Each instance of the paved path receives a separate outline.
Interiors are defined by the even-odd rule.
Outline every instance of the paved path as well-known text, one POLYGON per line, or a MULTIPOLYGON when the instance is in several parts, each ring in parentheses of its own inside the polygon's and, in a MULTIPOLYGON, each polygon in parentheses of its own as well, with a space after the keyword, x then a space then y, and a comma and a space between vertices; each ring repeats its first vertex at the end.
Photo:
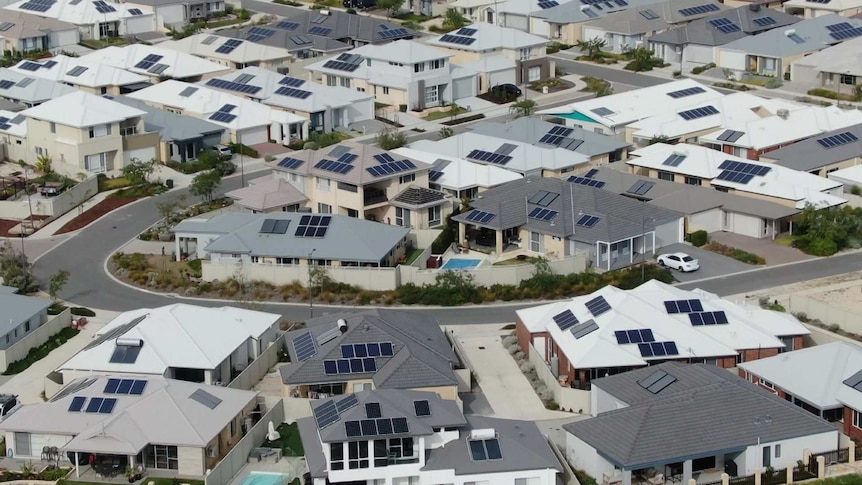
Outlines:
POLYGON ((764 258, 768 266, 778 265, 810 260, 816 257, 808 255, 797 249, 781 245, 768 238, 757 239, 733 233, 723 232, 716 232, 709 235, 709 239, 718 243, 753 253, 764 258))

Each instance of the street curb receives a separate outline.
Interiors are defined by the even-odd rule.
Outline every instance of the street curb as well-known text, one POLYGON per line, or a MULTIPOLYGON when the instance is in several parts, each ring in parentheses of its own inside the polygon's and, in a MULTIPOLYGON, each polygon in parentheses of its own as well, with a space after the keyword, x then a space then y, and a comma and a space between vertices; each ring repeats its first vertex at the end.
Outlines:
MULTIPOLYGON (((726 278, 732 276, 760 272, 766 270, 807 263, 817 261, 823 259, 824 257, 812 257, 814 258, 793 262, 789 262, 771 266, 765 265, 751 269, 717 276, 703 278, 686 282, 679 282, 673 286, 678 286, 692 284, 726 278)), ((826 257, 827 258, 852 254, 854 252, 846 252, 844 253, 836 253, 836 255, 826 257)))

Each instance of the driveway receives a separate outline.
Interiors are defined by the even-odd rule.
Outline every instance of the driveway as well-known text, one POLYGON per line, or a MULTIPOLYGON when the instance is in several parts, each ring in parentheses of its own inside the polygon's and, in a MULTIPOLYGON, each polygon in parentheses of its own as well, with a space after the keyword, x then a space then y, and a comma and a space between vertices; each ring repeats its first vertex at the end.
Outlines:
POLYGON ((673 276, 677 281, 685 283, 686 282, 708 278, 720 277, 748 270, 756 269, 760 266, 750 265, 716 253, 685 244, 679 243, 666 246, 661 248, 661 253, 684 252, 699 260, 700 269, 694 272, 686 273, 672 271, 673 276))
POLYGON ((725 232, 715 232, 708 235, 710 240, 736 248, 741 249, 760 256, 764 258, 767 266, 799 262, 814 259, 814 256, 808 255, 797 249, 781 245, 768 238, 758 239, 733 233, 725 232))

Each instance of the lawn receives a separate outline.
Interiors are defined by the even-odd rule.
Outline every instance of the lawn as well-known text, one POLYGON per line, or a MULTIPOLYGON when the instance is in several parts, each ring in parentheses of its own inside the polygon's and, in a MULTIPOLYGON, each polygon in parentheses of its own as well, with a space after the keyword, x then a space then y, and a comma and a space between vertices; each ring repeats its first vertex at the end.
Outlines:
POLYGON ((406 257, 405 264, 410 265, 415 261, 424 250, 424 249, 417 248, 413 248, 407 255, 406 257))
POLYGON ((100 192, 123 188, 130 186, 131 182, 128 178, 124 177, 106 178, 108 177, 98 177, 98 188, 100 192))
POLYGON ((96 50, 104 48, 109 46, 116 45, 123 45, 128 44, 128 41, 122 38, 116 37, 108 37, 107 40, 103 39, 85 39, 80 41, 80 45, 96 50))
POLYGON ((792 247, 793 242, 795 239, 795 237, 791 235, 784 235, 775 239, 775 242, 780 245, 788 247, 792 247))
POLYGON ((243 23, 249 21, 249 19, 234 18, 230 19, 218 20, 210 21, 206 22, 206 28, 211 29, 224 27, 243 23))
POLYGON ((296 423, 290 424, 283 423, 278 426, 277 431, 281 437, 276 441, 271 441, 265 440, 262 447, 281 447, 284 456, 304 456, 304 451, 297 425, 296 423))
POLYGON ((823 479, 824 480, 813 480, 804 482, 808 485, 862 485, 862 475, 856 474, 852 474, 848 475, 845 475, 823 479))
POLYGON ((456 105, 454 105, 447 110, 438 111, 430 113, 422 118, 427 121, 432 121, 440 119, 453 117, 466 112, 466 109, 456 105))

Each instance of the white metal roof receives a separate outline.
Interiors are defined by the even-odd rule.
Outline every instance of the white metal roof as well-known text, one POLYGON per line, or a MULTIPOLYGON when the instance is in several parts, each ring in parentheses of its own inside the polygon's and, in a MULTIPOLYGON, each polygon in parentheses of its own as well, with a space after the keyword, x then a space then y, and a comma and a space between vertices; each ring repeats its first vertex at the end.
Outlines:
POLYGON ((201 33, 178 40, 167 41, 158 45, 160 47, 198 56, 220 59, 236 63, 243 64, 289 59, 293 57, 287 49, 254 42, 243 41, 240 45, 226 53, 218 51, 230 37, 221 37, 211 33, 201 33))
POLYGON ((80 128, 103 124, 119 122, 130 118, 144 116, 145 112, 99 96, 80 91, 75 91, 23 111, 21 114, 27 117, 80 128))
POLYGON ((6 118, 10 121, 5 124, 9 126, 9 128, 5 129, 0 128, 0 132, 9 134, 16 137, 23 138, 27 136, 27 124, 26 117, 21 116, 20 113, 3 110, 0 110, 0 117, 6 118), (14 123, 10 122, 14 119, 14 123))
POLYGON ((90 87, 123 86, 131 84, 148 82, 150 78, 106 64, 90 62, 83 59, 71 57, 64 55, 58 55, 51 58, 37 61, 24 60, 7 69, 17 72, 22 75, 75 85, 90 87), (34 62, 41 65, 39 69, 21 69, 22 65, 34 62), (47 63, 52 60, 54 64, 47 63))
POLYGON ((82 60, 99 64, 106 64, 147 76, 166 76, 176 79, 190 78, 217 73, 229 72, 231 68, 186 53, 171 49, 140 44, 133 44, 121 47, 112 46, 97 50, 89 54, 80 57, 82 60), (153 64, 147 64, 146 68, 135 67, 148 56, 162 56, 153 64), (164 70, 157 73, 151 71, 157 63, 168 66, 164 70))
POLYGON ((462 190, 474 187, 490 188, 514 180, 521 179, 520 175, 511 171, 492 165, 481 164, 454 157, 442 157, 437 154, 409 147, 394 149, 393 153, 434 165, 442 161, 448 162, 442 168, 430 169, 442 172, 440 178, 432 182, 448 189, 455 190, 462 190))
POLYGON ((548 39, 516 29, 496 25, 483 22, 476 22, 464 28, 476 31, 468 35, 451 32, 450 34, 464 35, 476 39, 471 44, 459 44, 441 41, 442 35, 429 38, 426 42, 430 45, 443 48, 465 51, 480 52, 484 55, 489 55, 491 51, 502 49, 517 49, 543 46, 548 43, 548 39))
MULTIPOLYGON (((124 22, 128 19, 135 18, 149 17, 153 25, 153 30, 156 29, 154 13, 151 8, 144 6, 129 6, 125 4, 111 2, 110 4, 115 10, 111 12, 99 12, 92 1, 59 0, 51 4, 50 8, 43 12, 38 12, 38 16, 51 18, 81 26, 88 26, 108 22, 124 22), (133 8, 138 8, 142 14, 134 15, 128 11, 133 8)), ((29 0, 21 0, 3 7, 9 10, 33 14, 33 10, 21 9, 22 5, 29 2, 29 0)))

